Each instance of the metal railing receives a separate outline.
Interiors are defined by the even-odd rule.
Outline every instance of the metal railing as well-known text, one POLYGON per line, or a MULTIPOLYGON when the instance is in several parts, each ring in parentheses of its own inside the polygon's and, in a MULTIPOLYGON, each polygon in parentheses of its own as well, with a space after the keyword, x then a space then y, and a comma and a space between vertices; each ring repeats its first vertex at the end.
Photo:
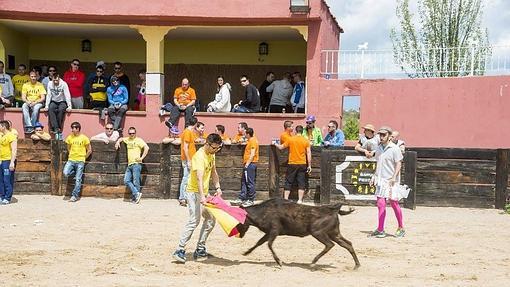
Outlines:
POLYGON ((471 46, 467 47, 443 48, 426 48, 419 50, 408 50, 396 56, 392 49, 384 50, 368 50, 364 49, 354 50, 323 50, 321 54, 321 76, 328 79, 385 78, 409 78, 432 77, 455 77, 479 75, 510 75, 510 46, 494 46, 486 47, 471 46), (399 65, 399 58, 405 55, 408 61, 399 65))

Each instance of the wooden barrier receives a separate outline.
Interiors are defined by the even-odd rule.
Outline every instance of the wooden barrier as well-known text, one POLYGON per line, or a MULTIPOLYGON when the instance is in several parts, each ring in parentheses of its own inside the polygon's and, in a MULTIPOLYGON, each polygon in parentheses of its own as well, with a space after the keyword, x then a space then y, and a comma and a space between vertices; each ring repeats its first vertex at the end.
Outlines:
MULTIPOLYGON (((401 181, 411 187, 411 192, 404 204, 406 208, 415 208, 415 205, 498 208, 502 208, 508 199, 510 150, 505 150, 412 148, 405 153, 401 181)), ((375 162, 368 160, 350 148, 313 148, 312 150, 312 172, 308 178, 306 199, 317 203, 346 202, 350 204, 374 204, 371 200, 362 199, 364 194, 368 199, 375 190, 367 185, 369 178, 375 170, 375 162), (358 199, 352 200, 351 195, 356 195, 358 199)), ((15 180, 15 194, 29 194, 38 193, 58 195, 69 195, 74 183, 72 179, 65 180, 61 172, 67 158, 67 146, 61 141, 53 141, 49 143, 19 140, 17 164, 15 180)), ((92 142, 93 153, 86 163, 82 191, 82 196, 129 197, 130 193, 124 184, 123 179, 127 164, 125 145, 117 152, 112 144, 106 145, 101 142, 92 142)), ((182 176, 182 171, 179 146, 149 143, 150 151, 144 162, 142 173, 142 190, 144 197, 165 198, 177 198, 182 176)), ((279 151, 273 146, 261 146, 256 180, 257 200, 281 196, 285 179, 288 151, 279 151)), ((216 156, 217 167, 225 199, 237 198, 241 186, 243 145, 226 145, 216 156)), ((291 192, 291 199, 297 193, 291 192)))

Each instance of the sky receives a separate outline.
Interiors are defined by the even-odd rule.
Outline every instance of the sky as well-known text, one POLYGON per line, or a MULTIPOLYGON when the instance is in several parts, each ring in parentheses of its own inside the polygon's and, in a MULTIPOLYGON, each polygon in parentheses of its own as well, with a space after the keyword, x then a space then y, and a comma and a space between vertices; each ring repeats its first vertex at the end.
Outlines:
MULTIPOLYGON (((395 14, 396 4, 396 0, 326 0, 331 10, 332 14, 336 17, 339 24, 345 31, 341 36, 341 50, 356 50, 359 44, 368 42, 368 50, 381 49, 391 49, 391 42, 389 35, 391 28, 398 25, 398 21, 395 14)), ((485 6, 482 25, 489 29, 489 40, 492 45, 502 45, 510 46, 510 0, 486 0, 483 2, 485 6)))

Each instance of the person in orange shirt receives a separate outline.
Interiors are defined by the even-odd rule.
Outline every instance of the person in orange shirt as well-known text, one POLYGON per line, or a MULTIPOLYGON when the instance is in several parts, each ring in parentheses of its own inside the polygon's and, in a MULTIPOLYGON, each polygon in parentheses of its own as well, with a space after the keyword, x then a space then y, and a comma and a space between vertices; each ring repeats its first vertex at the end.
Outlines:
POLYGON ((170 118, 164 123, 170 128, 176 126, 181 113, 185 113, 185 126, 188 126, 192 117, 193 117, 195 110, 196 94, 194 89, 190 87, 189 79, 183 78, 181 83, 181 87, 176 88, 174 92, 173 106, 170 111, 170 118))
MULTIPOLYGON (((190 172, 191 168, 191 161, 193 156, 196 152, 195 140, 198 138, 199 133, 197 128, 199 123, 195 117, 192 117, 189 123, 181 135, 181 158, 183 171, 183 175, 180 186, 179 198, 179 202, 182 207, 187 205, 185 197, 185 193, 190 172)), ((203 128, 204 124, 200 123, 203 128)))
POLYGON ((246 128, 246 134, 247 142, 245 148, 243 156, 243 171, 241 183, 241 191, 239 195, 239 199, 231 202, 234 204, 240 204, 244 207, 252 206, 254 203, 256 192, 255 186, 256 182, 256 177, 257 165, 259 158, 259 145, 258 140, 254 136, 254 132, 252 128, 246 128))
POLYGON ((246 129, 248 128, 248 124, 245 122, 240 122, 238 126, 238 134, 233 138, 232 143, 233 144, 245 144, 246 142, 246 129))
POLYGON ((289 149, 288 164, 284 189, 284 198, 288 199, 291 187, 296 183, 298 187, 298 204, 302 204, 304 195, 306 182, 306 173, 311 173, 311 153, 310 142, 302 136, 303 128, 300 124, 295 128, 295 134, 291 137, 283 144, 275 144, 276 147, 281 150, 287 148, 289 149))
POLYGON ((288 120, 284 122, 284 131, 280 136, 280 144, 282 145, 292 136, 293 126, 293 121, 290 121, 288 120))
POLYGON ((225 127, 222 125, 216 125, 215 133, 219 134, 224 144, 230 145, 231 143, 231 139, 225 133, 225 127))

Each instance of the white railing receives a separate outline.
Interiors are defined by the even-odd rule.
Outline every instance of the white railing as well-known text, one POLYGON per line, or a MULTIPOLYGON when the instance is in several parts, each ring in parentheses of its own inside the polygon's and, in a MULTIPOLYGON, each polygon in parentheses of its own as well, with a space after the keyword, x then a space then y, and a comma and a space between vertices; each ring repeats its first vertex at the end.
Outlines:
POLYGON ((328 79, 382 78, 435 77, 455 77, 475 75, 510 75, 510 46, 498 46, 484 47, 473 46, 469 47, 445 48, 429 48, 418 51, 405 51, 405 55, 411 60, 407 64, 400 65, 397 60, 400 55, 395 55, 392 50, 367 50, 363 49, 357 50, 323 50, 321 56, 321 76, 328 79))

